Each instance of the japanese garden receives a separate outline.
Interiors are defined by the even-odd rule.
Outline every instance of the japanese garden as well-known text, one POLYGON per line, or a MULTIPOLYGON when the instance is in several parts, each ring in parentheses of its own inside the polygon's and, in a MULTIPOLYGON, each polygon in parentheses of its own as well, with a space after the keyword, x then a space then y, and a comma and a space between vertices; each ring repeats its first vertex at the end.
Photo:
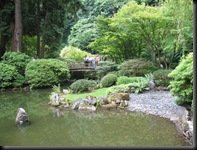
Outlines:
POLYGON ((194 146, 193 125, 194 112, 193 83, 194 78, 193 66, 193 1, 182 0, 62 0, 0 0, 0 7, 0 117, 1 121, 0 128, 0 146, 36 146, 107 147, 166 147, 190 147, 194 146))

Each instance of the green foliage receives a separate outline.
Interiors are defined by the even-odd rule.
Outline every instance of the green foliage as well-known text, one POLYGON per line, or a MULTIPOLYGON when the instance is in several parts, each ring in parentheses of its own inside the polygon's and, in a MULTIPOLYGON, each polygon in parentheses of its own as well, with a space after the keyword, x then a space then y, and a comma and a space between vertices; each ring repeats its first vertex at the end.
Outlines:
POLYGON ((54 59, 38 59, 34 61, 32 61, 29 63, 28 64, 25 71, 25 76, 31 88, 38 87, 51 86, 54 84, 55 84, 68 80, 70 77, 70 75, 68 67, 66 63, 60 60, 54 59))
POLYGON ((37 58, 34 56, 37 56, 37 37, 35 36, 29 36, 25 35, 24 37, 23 35, 23 49, 24 53, 28 55, 29 56, 37 58))
POLYGON ((144 92, 145 90, 149 90, 149 87, 147 79, 146 81, 142 79, 138 79, 137 82, 133 83, 132 86, 133 88, 134 86, 134 90, 136 94, 144 92))
POLYGON ((71 60, 75 62, 79 61, 83 61, 84 60, 84 56, 87 55, 91 55, 91 54, 85 51, 83 51, 76 47, 70 46, 66 46, 61 50, 60 57, 65 59, 67 60, 71 60))
POLYGON ((109 61, 100 61, 98 66, 96 68, 97 74, 101 77, 105 76, 107 73, 117 70, 117 64, 115 62, 109 61))
POLYGON ((52 90, 54 93, 61 94, 61 88, 59 83, 58 86, 54 85, 52 86, 52 90))
POLYGON ((188 102, 191 103, 192 103, 193 97, 193 53, 191 53, 186 56, 186 57, 181 60, 179 64, 168 76, 173 79, 170 83, 169 87, 172 94, 177 96, 178 97, 176 101, 177 103, 177 104, 181 105, 188 102))
POLYGON ((21 75, 18 72, 15 66, 10 65, 2 63, 0 63, 0 87, 3 88, 11 86, 18 87, 22 86, 24 83, 25 82, 25 78, 21 75))
POLYGON ((133 80, 130 78, 126 76, 121 76, 117 78, 116 86, 117 85, 124 84, 132 83, 133 80))
POLYGON ((145 82, 148 80, 146 78, 142 77, 133 77, 122 76, 118 77, 116 84, 117 85, 126 84, 131 83, 135 83, 139 81, 137 80, 143 80, 141 81, 145 82))
POLYGON ((168 77, 168 74, 172 72, 172 69, 159 69, 153 72, 155 84, 158 86, 162 86, 166 87, 169 86, 170 82, 172 79, 173 78, 168 77))
POLYGON ((22 74, 20 75, 24 75, 25 68, 26 66, 31 60, 30 56, 27 55, 23 53, 19 52, 12 52, 8 51, 10 52, 6 52, 2 57, 3 60, 0 62, 11 65, 16 67, 16 69, 22 74))
POLYGON ((105 75, 101 80, 100 83, 101 87, 108 87, 114 85, 115 85, 115 84, 117 80, 117 75, 113 74, 109 74, 105 75))
POLYGON ((130 82, 130 83, 125 84, 121 84, 110 87, 107 91, 107 95, 108 95, 114 92, 124 92, 128 93, 135 92, 136 94, 141 93, 147 90, 149 90, 148 82, 145 78, 141 77, 136 77, 138 78, 133 78, 133 80, 132 82, 132 78, 128 78, 130 82))
POLYGON ((96 89, 97 85, 97 84, 94 80, 80 79, 76 81, 70 85, 70 89, 71 89, 73 93, 77 93, 91 91, 95 89, 96 89))
POLYGON ((95 23, 93 22, 93 18, 89 17, 91 18, 85 18, 81 19, 73 26, 71 30, 71 34, 69 35, 68 40, 69 45, 71 45, 75 47, 77 47, 83 50, 91 52, 91 51, 92 50, 87 47, 90 42, 94 40, 97 37, 97 33, 98 34, 96 30, 95 23))
POLYGON ((120 92, 128 93, 131 92, 131 89, 129 85, 131 84, 120 84, 122 85, 117 85, 111 86, 111 87, 107 89, 106 94, 109 95, 110 95, 115 92, 115 93, 120 92))
POLYGON ((68 44, 79 48, 89 52, 92 52, 92 50, 89 46, 88 48, 89 43, 95 40, 100 34, 100 30, 98 30, 97 26, 95 23, 95 18, 100 15, 102 16, 109 17, 113 16, 121 7, 121 6, 125 4, 129 1, 132 1, 130 0, 80 0, 85 7, 86 11, 85 15, 82 11, 77 12, 80 19, 71 27, 71 33, 68 38, 68 44))
POLYGON ((185 53, 186 54, 192 50, 192 8, 192 0, 188 4, 185 0, 181 0, 177 3, 180 9, 176 9, 177 7, 176 2, 172 1, 165 2, 164 4, 157 7, 152 7, 144 5, 146 4, 150 5, 149 1, 144 0, 139 2, 145 2, 145 4, 139 5, 133 1, 126 4, 112 17, 107 18, 102 16, 97 17, 96 22, 98 29, 100 33, 99 37, 88 45, 97 52, 106 54, 115 61, 119 63, 129 59, 142 58, 146 58, 152 61, 159 66, 162 62, 165 68, 170 68, 177 63, 181 55, 185 53))
POLYGON ((144 76, 146 74, 150 73, 155 70, 156 70, 156 66, 154 66, 154 65, 151 61, 147 61, 144 59, 133 59, 131 60, 125 61, 121 64, 120 64, 118 68, 119 68, 119 73, 124 76, 144 76))
POLYGON ((154 75, 151 73, 147 73, 149 74, 145 74, 145 79, 146 77, 147 81, 153 81, 154 79, 154 75))

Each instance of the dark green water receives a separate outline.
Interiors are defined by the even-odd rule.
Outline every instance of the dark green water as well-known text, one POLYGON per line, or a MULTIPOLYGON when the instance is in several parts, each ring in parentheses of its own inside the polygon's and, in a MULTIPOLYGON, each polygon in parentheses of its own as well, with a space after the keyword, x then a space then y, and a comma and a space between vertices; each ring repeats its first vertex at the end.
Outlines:
POLYGON ((184 138, 177 132, 175 124, 167 119, 162 118, 152 115, 146 115, 142 113, 136 113, 124 110, 107 111, 85 112, 68 111, 59 112, 51 107, 48 106, 50 92, 51 93, 51 89, 43 89, 41 90, 34 90, 31 92, 13 92, 9 91, 0 94, 0 145, 3 146, 130 146, 185 146, 186 144, 184 138), (15 122, 16 112, 19 107, 23 107, 29 116, 31 123, 32 124, 24 128, 19 128, 15 126, 15 122))

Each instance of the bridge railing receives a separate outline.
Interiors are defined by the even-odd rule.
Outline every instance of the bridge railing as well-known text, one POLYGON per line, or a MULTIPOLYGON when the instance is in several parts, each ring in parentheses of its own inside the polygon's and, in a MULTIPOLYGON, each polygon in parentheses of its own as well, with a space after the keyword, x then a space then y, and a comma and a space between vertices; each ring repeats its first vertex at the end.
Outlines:
POLYGON ((69 64, 69 68, 70 70, 81 69, 95 69, 95 67, 93 67, 91 63, 78 62, 76 63, 71 63, 69 64))

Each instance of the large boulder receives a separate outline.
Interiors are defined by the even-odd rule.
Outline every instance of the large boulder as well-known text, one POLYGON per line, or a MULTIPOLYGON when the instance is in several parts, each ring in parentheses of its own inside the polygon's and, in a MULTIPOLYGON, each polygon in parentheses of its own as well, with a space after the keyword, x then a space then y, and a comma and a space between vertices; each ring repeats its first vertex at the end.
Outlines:
POLYGON ((18 108, 17 113, 16 119, 15 122, 16 125, 25 125, 29 124, 29 118, 27 114, 23 108, 18 108))

